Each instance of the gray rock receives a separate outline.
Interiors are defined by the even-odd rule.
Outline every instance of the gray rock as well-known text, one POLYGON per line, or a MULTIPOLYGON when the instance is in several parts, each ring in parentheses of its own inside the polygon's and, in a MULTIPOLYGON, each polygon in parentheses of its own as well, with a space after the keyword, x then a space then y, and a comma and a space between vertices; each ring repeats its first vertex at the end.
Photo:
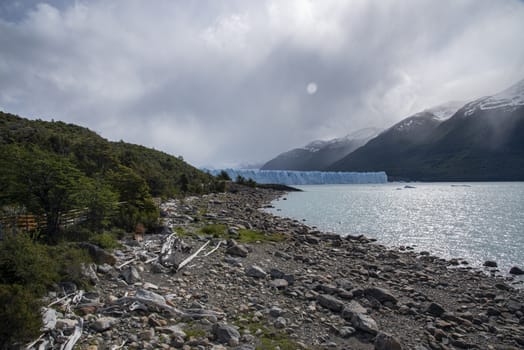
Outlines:
POLYGON ((240 345, 234 348, 234 350, 254 350, 256 349, 255 346, 248 344, 244 344, 240 345))
POLYGON ((391 292, 385 289, 377 287, 370 287, 372 288, 368 288, 364 289, 364 293, 366 296, 370 296, 376 299, 380 302, 383 303, 387 302, 391 302, 395 304, 398 302, 397 298, 391 294, 391 292))
POLYGON ((344 319, 349 320, 351 320, 354 314, 365 314, 368 312, 367 311, 361 304, 356 301, 352 300, 349 304, 345 306, 343 310, 341 315, 344 319))
POLYGON ((378 327, 374 319, 372 318, 368 315, 361 313, 355 313, 352 317, 351 322, 355 328, 372 334, 376 334, 378 331, 378 327))
POLYGON ((102 317, 100 318, 99 318, 93 323, 91 327, 96 331, 98 332, 102 332, 107 330, 111 328, 115 323, 117 319, 116 319, 112 317, 102 317))
POLYGON ((138 271, 133 266, 129 266, 124 270, 122 271, 121 276, 128 284, 133 284, 140 281, 141 277, 138 271))
POLYGON ((339 279, 335 281, 338 286, 343 289, 349 291, 353 289, 353 283, 348 279, 342 278, 344 279, 339 279))
POLYGON ((228 241, 228 248, 226 249, 226 253, 233 256, 246 257, 248 256, 249 250, 243 245, 237 243, 233 240, 229 240, 231 241, 228 241))
POLYGON ((439 317, 443 314, 445 313, 445 309, 440 305, 436 303, 433 302, 427 307, 426 312, 427 313, 434 316, 439 317))
POLYGON ((511 274, 518 275, 522 275, 524 274, 524 270, 523 270, 520 268, 516 266, 514 266, 510 269, 509 273, 511 274))
POLYGON ((283 279, 276 279, 274 280, 273 280, 269 283, 271 287, 279 289, 283 289, 287 287, 288 287, 289 284, 287 280, 283 279))
POLYGON ((282 329, 286 327, 287 323, 286 319, 282 317, 278 317, 275 321, 274 323, 274 327, 278 329, 282 329))
POLYGON ((344 303, 342 301, 331 295, 326 294, 322 294, 317 297, 317 302, 322 306, 332 311, 336 312, 340 312, 342 311, 344 307, 344 303))
POLYGON ((374 342, 375 350, 402 350, 402 347, 400 343, 396 338, 391 335, 384 333, 380 332, 376 337, 374 342))
POLYGON ((318 244, 320 243, 320 239, 317 237, 310 235, 306 235, 304 238, 307 243, 312 244, 318 244))
POLYGON ((157 330, 161 333, 168 334, 174 337, 179 337, 184 339, 188 336, 186 334, 182 329, 182 328, 177 325, 171 325, 173 326, 163 327, 159 327, 157 330))
POLYGON ((225 324, 221 323, 217 323, 213 325, 212 331, 215 338, 219 343, 227 344, 231 344, 231 342, 238 342, 240 335, 238 331, 232 326, 225 324))
POLYGON ((263 269, 258 266, 254 265, 251 265, 253 266, 248 267, 245 272, 247 276, 257 278, 265 278, 267 274, 266 273, 263 269))
POLYGON ((160 263, 155 262, 151 264, 151 268, 150 270, 151 272, 157 274, 164 273, 168 270, 167 269, 163 267, 160 263))
POLYGON ((103 264, 101 265, 97 265, 97 272, 102 273, 100 274, 105 274, 109 273, 112 269, 111 265, 107 264, 103 264))
POLYGON ((109 253, 103 249, 93 244, 85 242, 81 242, 83 243, 79 243, 79 247, 87 250, 89 254, 92 258, 95 263, 100 265, 101 264, 105 264, 114 265, 116 264, 116 260, 115 256, 109 253))
POLYGON ((344 327, 343 327, 338 330, 339 334, 342 338, 348 338, 353 335, 356 331, 353 327, 346 326, 344 327))
POLYGON ((484 262, 483 266, 488 267, 494 268, 498 267, 497 263, 494 261, 492 261, 488 260, 484 262))
POLYGON ((274 306, 269 310, 269 314, 273 317, 277 317, 281 316, 284 312, 284 310, 283 309, 276 306, 274 306))

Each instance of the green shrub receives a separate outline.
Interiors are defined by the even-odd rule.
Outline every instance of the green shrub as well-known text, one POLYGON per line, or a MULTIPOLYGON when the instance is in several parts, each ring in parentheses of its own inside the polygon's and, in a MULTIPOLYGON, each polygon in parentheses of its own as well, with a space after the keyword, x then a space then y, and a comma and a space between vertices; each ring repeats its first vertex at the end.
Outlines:
POLYGON ((11 285, 0 284, 0 348, 7 348, 16 342, 20 343, 24 343, 36 338, 39 334, 42 326, 42 319, 39 311, 42 305, 37 296, 26 288, 17 284, 11 285))
POLYGON ((111 250, 116 248, 120 245, 119 244, 114 234, 107 232, 106 232, 92 236, 89 240, 89 242, 90 242, 97 245, 102 248, 105 249, 111 250))
POLYGON ((54 257, 56 265, 56 271, 59 277, 59 281, 73 282, 82 288, 88 287, 89 282, 83 277, 82 270, 82 265, 91 262, 91 260, 86 250, 74 247, 66 243, 55 246, 47 247, 49 255, 54 257))
POLYGON ((0 284, 18 284, 40 295, 45 293, 46 289, 59 279, 58 269, 56 260, 51 258, 49 254, 46 246, 33 242, 26 234, 21 233, 14 235, 7 235, 0 244, 0 284))

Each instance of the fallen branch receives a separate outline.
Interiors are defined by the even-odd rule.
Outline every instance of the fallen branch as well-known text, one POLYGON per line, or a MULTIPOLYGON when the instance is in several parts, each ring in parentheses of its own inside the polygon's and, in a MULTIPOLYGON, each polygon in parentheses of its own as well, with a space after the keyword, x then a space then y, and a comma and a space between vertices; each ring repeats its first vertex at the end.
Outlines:
POLYGON ((120 270, 121 268, 138 260, 138 258, 134 257, 136 258, 130 259, 132 260, 127 261, 124 263, 116 267, 116 269, 120 270))
POLYGON ((124 340, 122 344, 118 346, 116 345, 111 348, 111 350, 117 350, 123 348, 124 346, 127 342, 127 340, 124 340))
POLYGON ((176 271, 178 272, 181 269, 196 257, 210 242, 211 241, 207 241, 204 245, 201 246, 198 250, 183 261, 179 264, 176 271))
POLYGON ((76 294, 76 292, 75 292, 68 294, 61 298, 60 298, 53 302, 48 305, 47 307, 50 307, 61 302, 66 299, 76 294))
POLYGON ((73 333, 68 339, 60 348, 60 350, 72 350, 75 344, 77 343, 81 336, 83 331, 83 319, 80 317, 78 317, 78 321, 76 325, 75 324, 75 329, 73 333))
POLYGON ((203 255, 205 257, 206 257, 210 255, 217 250, 224 241, 221 240, 217 245, 217 246, 210 251, 203 255))

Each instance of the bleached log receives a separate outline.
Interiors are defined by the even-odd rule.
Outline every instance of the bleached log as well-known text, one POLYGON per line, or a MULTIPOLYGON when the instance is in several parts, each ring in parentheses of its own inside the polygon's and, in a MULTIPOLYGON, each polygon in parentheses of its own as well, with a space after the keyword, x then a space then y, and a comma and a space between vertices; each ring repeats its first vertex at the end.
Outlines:
POLYGON ((205 257, 206 257, 210 255, 217 250, 224 241, 221 240, 217 245, 217 246, 210 251, 203 255, 205 257))
POLYGON ((212 311, 199 309, 191 310, 182 310, 167 304, 165 298, 161 295, 150 291, 139 289, 135 296, 126 296, 121 298, 116 301, 117 304, 124 304, 138 302, 150 307, 154 307, 167 312, 173 315, 182 316, 180 317, 200 318, 213 316, 216 317, 222 317, 223 313, 212 311))
POLYGON ((192 254, 178 265, 177 270, 177 272, 181 269, 196 257, 210 242, 211 241, 207 241, 206 243, 199 248, 196 252, 192 254))
POLYGON ((26 346, 26 350, 29 350, 33 348, 45 335, 46 334, 41 334, 37 339, 27 345, 26 346))
POLYGON ((132 259, 127 261, 124 263, 116 267, 116 269, 120 270, 123 267, 132 263, 133 262, 137 261, 139 259, 135 257, 135 258, 132 259))
POLYGON ((78 321, 76 325, 73 333, 68 339, 60 348, 60 350, 72 350, 75 344, 77 343, 81 336, 83 331, 83 319, 80 317, 78 317, 77 320, 78 321))
POLYGON ((112 347, 111 346, 111 350, 117 350, 123 348, 124 346, 127 342, 127 340, 124 340, 122 344, 120 345, 116 345, 112 347))
POLYGON ((60 298, 53 302, 48 305, 47 307, 50 307, 59 303, 60 303, 66 299, 76 294, 76 292, 74 292, 69 294, 68 294, 61 298, 60 298))

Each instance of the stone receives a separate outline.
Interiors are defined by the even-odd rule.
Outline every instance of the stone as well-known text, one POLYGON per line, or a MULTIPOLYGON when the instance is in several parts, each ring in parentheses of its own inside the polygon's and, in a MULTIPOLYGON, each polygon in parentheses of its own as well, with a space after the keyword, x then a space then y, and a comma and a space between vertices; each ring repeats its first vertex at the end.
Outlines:
POLYGON ((277 317, 281 316, 284 312, 284 310, 283 309, 276 306, 274 306, 270 308, 269 313, 272 317, 277 317))
POLYGON ((402 347, 398 339, 386 333, 381 332, 376 336, 374 344, 375 350, 402 350, 402 347))
POLYGON ((398 302, 397 298, 389 291, 383 288, 375 287, 370 287, 372 288, 368 288, 364 289, 364 293, 366 296, 370 296, 376 299, 381 303, 390 302, 394 304, 398 302))
POLYGON ((255 346, 248 344, 244 344, 240 345, 234 348, 234 350, 254 350, 256 349, 255 346))
POLYGON ((217 323, 212 326, 212 331, 215 338, 219 343, 227 344, 231 344, 233 342, 238 342, 240 335, 237 329, 232 326, 222 323, 217 323))
POLYGON ((108 264, 104 263, 105 264, 97 265, 97 272, 102 273, 100 274, 105 274, 109 273, 112 269, 112 266, 108 264))
POLYGON ((436 303, 432 302, 426 309, 426 313, 427 313, 434 316, 439 317, 443 314, 445 313, 445 309, 440 305, 436 303))
POLYGON ((98 332, 102 332, 110 329, 114 324, 118 320, 112 317, 102 317, 100 318, 99 318, 93 323, 91 327, 98 332))
POLYGON ((287 323, 286 319, 282 317, 278 317, 275 321, 274 323, 274 327, 278 329, 282 329, 286 327, 287 323))
POLYGON ((77 321, 73 319, 61 318, 56 321, 56 329, 63 330, 75 328, 76 324, 77 326, 77 321))
POLYGON ((520 268, 516 266, 514 266, 510 269, 509 273, 515 275, 524 275, 524 270, 523 270, 520 268))
POLYGON ((492 261, 488 260, 484 262, 483 266, 487 267, 494 268, 498 267, 497 263, 494 261, 492 261))
POLYGON ((320 243, 320 239, 317 237, 310 235, 306 235, 304 238, 307 243, 312 244, 318 244, 320 243))
POLYGON ((344 307, 344 303, 342 301, 331 295, 325 294, 320 294, 317 298, 317 302, 322 306, 332 311, 336 312, 340 312, 342 311, 344 307))
POLYGON ((164 327, 160 327, 156 329, 161 333, 168 334, 174 337, 179 337, 184 339, 188 336, 186 334, 182 329, 182 328, 177 325, 171 325, 173 326, 164 327))
POLYGON ((361 304, 356 301, 352 300, 349 304, 344 307, 341 314, 342 317, 347 320, 351 320, 354 314, 365 314, 368 312, 367 311, 361 304))
POLYGON ((239 244, 235 241, 233 240, 229 240, 228 242, 228 246, 226 250, 226 253, 233 256, 246 257, 248 256, 249 250, 243 245, 239 244))
POLYGON ((103 249, 93 244, 85 242, 81 242, 83 243, 79 243, 79 247, 87 250, 89 254, 95 263, 99 265, 103 264, 116 265, 116 257, 103 249))
POLYGON ((338 331, 339 335, 343 338, 348 338, 353 335, 356 331, 353 327, 346 326, 341 328, 338 331))
POLYGON ((129 266, 124 270, 122 271, 121 276, 124 280, 125 282, 129 284, 133 284, 140 281, 141 277, 139 273, 135 267, 131 266, 129 266))
POLYGON ((271 287, 279 289, 283 289, 287 287, 288 287, 289 284, 287 280, 283 279, 274 279, 276 280, 272 280, 269 284, 271 287))
POLYGON ((267 274, 266 273, 263 269, 258 266, 254 265, 252 265, 246 269, 246 275, 250 277, 259 278, 265 278, 267 274))
POLYGON ((378 327, 374 319, 372 318, 368 315, 361 313, 355 313, 352 317, 351 322, 355 328, 372 334, 376 334, 378 331, 378 327))
POLYGON ((155 274, 165 273, 168 270, 159 263, 155 262, 151 264, 151 266, 150 271, 155 274))

